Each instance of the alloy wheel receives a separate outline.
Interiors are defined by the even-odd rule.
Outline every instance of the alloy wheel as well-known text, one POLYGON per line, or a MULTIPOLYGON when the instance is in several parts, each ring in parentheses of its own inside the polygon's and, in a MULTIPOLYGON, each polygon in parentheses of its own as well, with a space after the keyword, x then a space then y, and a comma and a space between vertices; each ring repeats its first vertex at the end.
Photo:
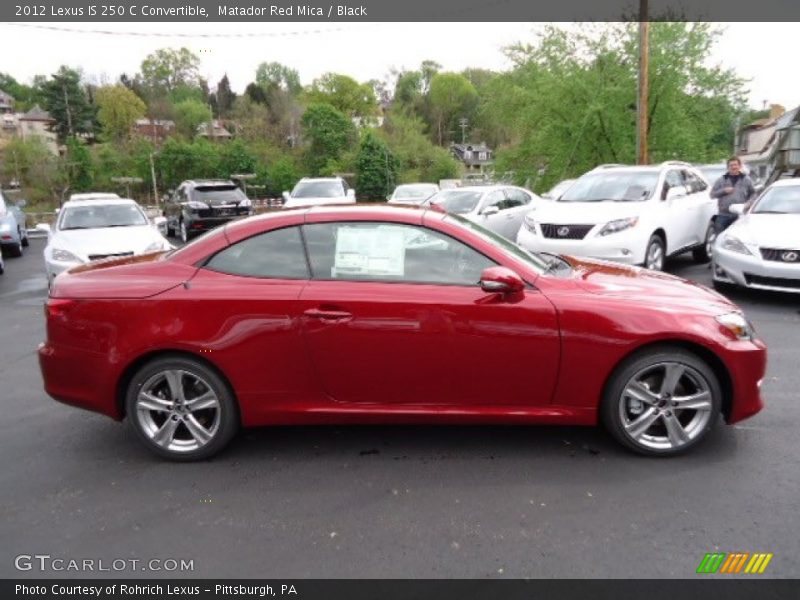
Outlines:
POLYGON ((148 378, 140 388, 135 400, 136 416, 143 432, 153 443, 166 450, 177 453, 196 451, 212 441, 219 430, 221 410, 220 400, 210 383, 198 374, 183 369, 169 369, 157 373, 148 378))
POLYGON ((659 238, 653 237, 648 245, 645 265, 647 269, 659 271, 663 269, 664 263, 664 252, 663 245, 659 238))
POLYGON ((619 417, 625 434, 636 444, 648 449, 660 451, 677 449, 693 441, 705 431, 713 412, 712 388, 704 375, 692 366, 679 362, 662 362, 643 368, 631 377, 623 389, 619 404, 619 417))
POLYGON ((184 221, 180 221, 180 236, 183 243, 187 243, 188 241, 188 232, 184 221))

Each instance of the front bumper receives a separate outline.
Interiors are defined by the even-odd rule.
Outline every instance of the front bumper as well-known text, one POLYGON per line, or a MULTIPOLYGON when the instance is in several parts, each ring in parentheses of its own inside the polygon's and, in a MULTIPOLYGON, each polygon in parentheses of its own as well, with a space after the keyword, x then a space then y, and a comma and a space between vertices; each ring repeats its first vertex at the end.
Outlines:
POLYGON ((727 283, 749 288, 774 291, 800 293, 800 263, 783 263, 775 261, 766 261, 760 256, 737 253, 723 248, 718 244, 714 246, 713 254, 712 271, 714 282, 727 283))
POLYGON ((582 240, 566 240, 543 237, 540 229, 535 233, 531 232, 524 223, 517 236, 517 243, 527 250, 538 252, 546 252, 622 263, 629 265, 636 265, 644 263, 646 240, 642 241, 635 231, 625 231, 602 237, 593 237, 592 231, 582 240))
POLYGON ((761 395, 761 386, 766 373, 767 361, 767 352, 766 345, 759 339, 751 341, 732 341, 726 344, 724 348, 719 354, 728 369, 731 379, 731 403, 726 419, 729 424, 736 423, 754 415, 763 409, 764 405, 761 395))

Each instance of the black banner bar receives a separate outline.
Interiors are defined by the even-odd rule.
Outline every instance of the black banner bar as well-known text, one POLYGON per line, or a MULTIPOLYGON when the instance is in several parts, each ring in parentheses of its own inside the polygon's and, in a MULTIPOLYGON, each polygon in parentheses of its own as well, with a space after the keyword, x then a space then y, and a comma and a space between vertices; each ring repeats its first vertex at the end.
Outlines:
MULTIPOLYGON (((1 21, 22 23, 105 22, 410 22, 418 21, 431 22, 580 21, 610 21, 635 20, 639 5, 638 0, 436 0, 322 0, 293 1, 276 0, 109 0, 104 3, 98 0, 49 0, 44 2, 16 0, 0 4, 1 21)), ((752 21, 773 22, 800 21, 800 1, 790 0, 649 0, 649 12, 651 20, 694 21, 752 21)))

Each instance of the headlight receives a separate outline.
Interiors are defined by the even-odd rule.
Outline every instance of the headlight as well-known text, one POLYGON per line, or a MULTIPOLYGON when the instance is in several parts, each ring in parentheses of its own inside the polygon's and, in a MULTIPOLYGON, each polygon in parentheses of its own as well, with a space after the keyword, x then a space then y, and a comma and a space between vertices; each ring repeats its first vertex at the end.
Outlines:
POLYGON ((532 233, 536 235, 536 222, 533 213, 529 213, 525 215, 523 223, 526 229, 532 233))
POLYGON ((753 255, 744 244, 741 240, 731 235, 724 235, 721 240, 721 246, 723 249, 738 253, 749 255, 753 255))
POLYGON ((83 260, 74 254, 66 250, 57 248, 52 250, 52 256, 53 260, 61 262, 71 262, 80 263, 84 262, 83 260))
POLYGON ((145 248, 144 253, 155 252, 165 250, 170 248, 168 242, 156 241, 149 245, 145 248))
POLYGON ((615 220, 608 223, 599 231, 598 235, 603 236, 619 232, 635 226, 638 222, 638 217, 632 217, 615 220))
POLYGON ((248 198, 239 202, 239 207, 245 207, 247 208, 252 207, 252 201, 248 198))
POLYGON ((731 334, 734 339, 749 341, 755 338, 755 332, 753 327, 745 317, 740 313, 735 312, 722 315, 716 317, 716 321, 722 326, 723 330, 731 334))

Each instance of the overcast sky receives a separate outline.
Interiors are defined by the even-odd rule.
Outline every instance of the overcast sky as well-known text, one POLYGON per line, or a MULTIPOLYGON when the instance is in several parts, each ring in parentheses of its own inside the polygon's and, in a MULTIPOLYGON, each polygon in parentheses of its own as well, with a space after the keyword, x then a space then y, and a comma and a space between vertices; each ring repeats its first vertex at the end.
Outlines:
MULTIPOLYGON (((468 66, 502 70, 509 66, 501 50, 505 46, 518 41, 533 41, 535 30, 543 25, 534 23, 375 23, 371 24, 259 23, 42 23, 37 25, 59 28, 54 30, 25 27, 20 24, 2 23, 0 27, 5 59, 0 69, 27 83, 36 74, 53 72, 62 64, 80 67, 88 77, 100 82, 113 82, 122 72, 135 73, 145 56, 161 46, 188 47, 202 58, 201 73, 213 85, 227 72, 234 91, 240 91, 253 79, 256 66, 263 61, 278 61, 298 70, 304 85, 326 71, 346 73, 361 81, 384 78, 391 68, 416 68, 424 59, 432 59, 442 64, 445 70, 460 70, 468 66), (238 34, 244 37, 198 37, 202 35, 238 34), (110 31, 111 35, 95 33, 91 30, 110 31), (146 35, 126 35, 132 32, 146 35)), ((787 109, 800 104, 800 86, 789 65, 795 60, 800 23, 724 23, 725 32, 715 50, 712 61, 734 69, 749 80, 751 107, 761 108, 764 102, 783 104, 787 109)))

